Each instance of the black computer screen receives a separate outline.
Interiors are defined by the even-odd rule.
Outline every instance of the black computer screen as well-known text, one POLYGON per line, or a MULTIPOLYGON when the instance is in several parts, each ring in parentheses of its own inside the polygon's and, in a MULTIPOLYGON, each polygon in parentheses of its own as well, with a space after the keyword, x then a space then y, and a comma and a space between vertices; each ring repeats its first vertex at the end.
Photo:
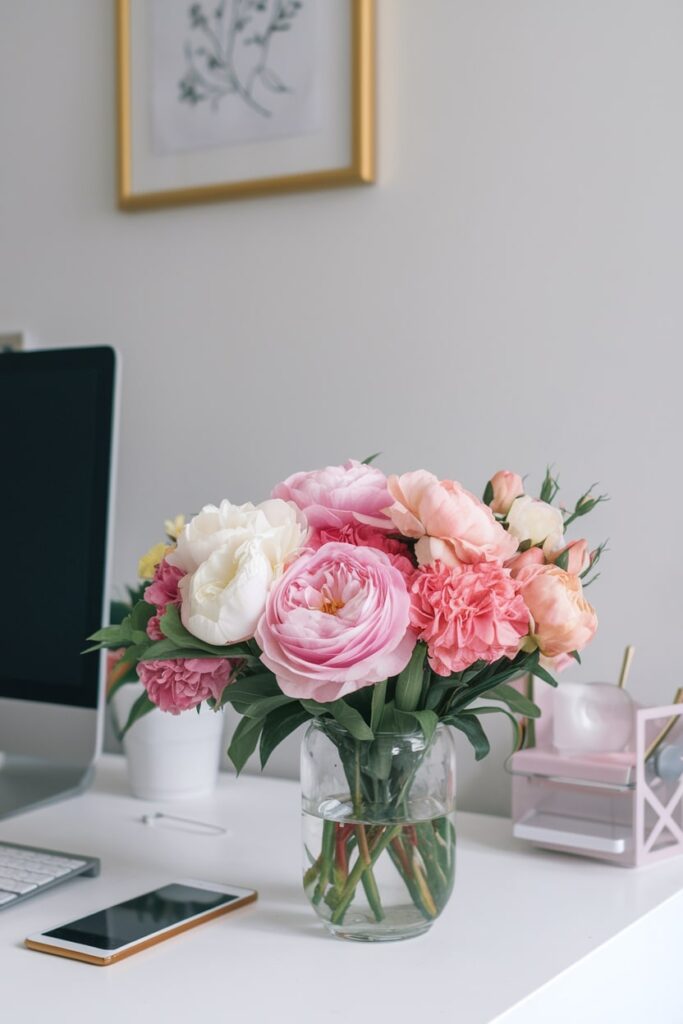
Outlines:
POLYGON ((87 707, 96 707, 99 670, 98 655, 81 656, 86 637, 101 626, 105 575, 115 353, 109 348, 89 348, 0 355, 0 696, 87 707))

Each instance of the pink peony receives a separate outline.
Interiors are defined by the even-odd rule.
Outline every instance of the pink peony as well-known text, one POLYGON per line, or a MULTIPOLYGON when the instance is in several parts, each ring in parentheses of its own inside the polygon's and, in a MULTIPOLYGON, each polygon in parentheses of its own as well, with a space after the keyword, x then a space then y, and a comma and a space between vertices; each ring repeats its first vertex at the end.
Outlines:
POLYGON ((302 555, 274 586, 269 595, 266 610, 257 627, 255 637, 262 651, 261 660, 275 675, 283 693, 295 698, 309 698, 324 702, 333 701, 360 688, 400 673, 407 664, 415 644, 415 636, 409 628, 409 598, 405 579, 382 551, 340 543, 327 543, 313 553, 302 555))
POLYGON ((219 700, 224 690, 233 680, 234 664, 228 659, 200 658, 141 661, 137 667, 138 675, 149 696, 150 700, 162 710, 176 715, 195 707, 210 697, 219 700))
POLYGON ((482 562, 503 562, 516 554, 518 543, 496 520, 490 509, 455 481, 439 481, 437 477, 426 471, 420 470, 399 476, 391 476, 388 481, 389 490, 395 503, 387 510, 397 529, 407 537, 417 538, 416 555, 421 565, 431 564, 438 560, 452 566, 482 562))
POLYGON ((148 604, 156 606, 156 614, 149 619, 146 629, 148 635, 152 640, 157 641, 164 638, 160 624, 160 620, 168 605, 180 606, 181 600, 179 585, 185 574, 180 568, 163 559, 156 567, 152 583, 145 589, 143 597, 148 604))
POLYGON ((383 551, 387 555, 394 566, 405 576, 411 576, 415 569, 415 565, 410 556, 410 546, 400 540, 390 537, 385 533, 370 526, 358 524, 349 524, 340 528, 324 528, 314 531, 308 541, 308 546, 315 551, 325 543, 336 542, 352 544, 357 546, 368 547, 383 551))
POLYGON ((180 605, 179 583, 185 574, 178 566, 172 565, 165 558, 156 566, 153 582, 144 590, 144 599, 148 604, 163 608, 170 604, 180 605))
POLYGON ((490 506, 493 512, 500 515, 506 515, 510 509, 514 500, 525 493, 522 479, 518 474, 505 470, 501 470, 494 474, 490 482, 493 494, 490 506))
POLYGON ((427 642, 429 663, 437 674, 445 676, 462 671, 479 660, 489 663, 504 657, 513 658, 519 651, 521 638, 528 634, 530 622, 529 613, 508 570, 496 564, 482 562, 459 569, 446 566, 441 563, 419 569, 415 574, 409 588, 411 596, 411 623, 419 639, 427 642))
POLYGON ((593 608, 585 599, 580 579, 554 565, 537 565, 523 568, 518 572, 516 581, 533 620, 531 633, 542 655, 551 658, 583 649, 591 640, 597 629, 597 617, 593 608))
POLYGON ((347 525, 360 523, 373 526, 378 529, 392 530, 392 523, 384 513, 391 500, 387 487, 386 476, 378 469, 350 459, 341 466, 329 466, 320 470, 296 473, 274 488, 272 497, 291 501, 305 513, 309 525, 315 529, 339 529, 347 525))

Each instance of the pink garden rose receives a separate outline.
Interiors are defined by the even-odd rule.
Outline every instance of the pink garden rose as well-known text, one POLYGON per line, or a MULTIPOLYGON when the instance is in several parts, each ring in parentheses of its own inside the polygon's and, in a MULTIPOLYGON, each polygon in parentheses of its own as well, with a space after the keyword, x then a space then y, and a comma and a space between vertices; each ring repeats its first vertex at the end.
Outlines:
POLYGON ((265 612, 256 629, 255 638, 262 651, 261 660, 275 675, 280 687, 287 696, 329 702, 368 685, 400 673, 407 664, 415 644, 415 635, 409 628, 409 598, 405 579, 382 551, 340 543, 327 543, 316 551, 299 557, 270 591, 265 612))
POLYGON ((440 481, 432 474, 422 469, 399 476, 389 476, 388 485, 394 503, 387 511, 398 531, 408 537, 417 538, 416 553, 420 565, 431 564, 438 560, 449 566, 482 562, 503 562, 515 554, 518 544, 497 521, 489 508, 455 481, 440 481))
POLYGON ((581 650, 590 642, 597 629, 597 617, 593 608, 585 599, 580 579, 554 565, 537 565, 524 567, 517 575, 516 581, 533 620, 531 633, 542 655, 551 658, 581 650))
POLYGON ((415 569, 414 563, 410 557, 410 547, 405 543, 389 536, 384 532, 370 526, 353 523, 340 528, 323 528, 313 532, 307 543, 311 549, 316 550, 324 544, 332 542, 338 542, 352 544, 357 546, 368 547, 383 551, 387 555, 394 566, 405 576, 411 576, 415 569))
POLYGON ((494 474, 490 482, 493 492, 493 497, 490 503, 491 510, 495 513, 501 515, 506 515, 510 509, 514 500, 525 493, 522 479, 518 474, 505 470, 501 470, 494 474))
POLYGON ((409 588, 411 597, 411 623, 419 639, 427 643, 429 664, 435 673, 445 676, 462 671, 479 660, 490 663, 503 657, 514 658, 520 649, 521 639, 529 633, 530 615, 509 571, 494 563, 481 562, 475 565, 455 568, 439 563, 419 569, 415 574, 409 588))
POLYGON ((272 497, 292 502, 305 513, 309 525, 314 529, 339 529, 349 524, 367 524, 386 531, 392 529, 392 524, 384 512, 391 501, 387 488, 386 476, 378 469, 352 459, 340 466, 329 466, 323 469, 296 473, 277 485, 272 492, 272 497))
POLYGON ((137 669, 140 680, 147 691, 150 700, 163 711, 176 715, 193 708, 211 697, 218 701, 224 690, 233 680, 234 664, 228 659, 203 658, 152 660, 139 662, 137 669))
POLYGON ((156 606, 156 614, 149 619, 147 626, 147 633, 150 639, 157 641, 163 639, 163 635, 160 625, 160 618, 165 612, 168 605, 180 606, 181 600, 179 589, 179 584, 184 575, 183 570, 176 566, 170 564, 165 558, 156 566, 153 581, 145 590, 143 596, 146 603, 156 606))

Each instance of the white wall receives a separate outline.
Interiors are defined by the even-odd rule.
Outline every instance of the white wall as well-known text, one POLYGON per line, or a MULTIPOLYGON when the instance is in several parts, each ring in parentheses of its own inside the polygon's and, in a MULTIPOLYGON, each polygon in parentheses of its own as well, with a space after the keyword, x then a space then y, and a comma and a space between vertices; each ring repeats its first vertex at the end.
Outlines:
MULTIPOLYGON (((379 183, 373 188, 277 197, 142 214, 121 214, 115 209, 113 3, 107 0, 0 0, 0 328, 29 328, 44 345, 113 344, 124 354, 124 372, 115 573, 118 582, 133 578, 138 553, 157 537, 164 516, 224 497, 260 499, 285 474, 381 449, 387 472, 425 466, 480 490, 490 472, 505 466, 539 477, 548 459, 560 468, 568 499, 596 479, 614 499, 591 519, 591 539, 612 538, 603 577, 592 590, 603 628, 584 660, 585 677, 612 678, 626 641, 638 644, 632 687, 640 698, 667 699, 681 682, 677 661, 681 630, 680 429, 683 221, 683 4, 668 0, 379 0, 379 183)), ((474 773, 468 753, 462 757, 462 804, 504 810, 508 786, 499 764, 510 737, 501 725, 497 756, 474 773)), ((295 771, 295 744, 289 745, 285 767, 295 771)))

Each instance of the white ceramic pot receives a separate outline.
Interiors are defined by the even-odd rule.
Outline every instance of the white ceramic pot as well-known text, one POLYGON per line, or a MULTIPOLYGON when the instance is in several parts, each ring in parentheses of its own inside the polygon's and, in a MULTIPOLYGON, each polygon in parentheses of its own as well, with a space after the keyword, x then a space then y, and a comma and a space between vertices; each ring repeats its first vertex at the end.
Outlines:
MULTIPOLYGON (((138 720, 124 737, 123 746, 127 761, 129 783, 134 795, 141 799, 153 801, 167 801, 206 795, 215 788, 223 742, 224 715, 203 707, 200 712, 190 711, 177 715, 154 710, 138 720)), ((125 724, 133 704, 142 691, 142 686, 128 683, 119 689, 112 699, 114 717, 117 724, 125 724)))

